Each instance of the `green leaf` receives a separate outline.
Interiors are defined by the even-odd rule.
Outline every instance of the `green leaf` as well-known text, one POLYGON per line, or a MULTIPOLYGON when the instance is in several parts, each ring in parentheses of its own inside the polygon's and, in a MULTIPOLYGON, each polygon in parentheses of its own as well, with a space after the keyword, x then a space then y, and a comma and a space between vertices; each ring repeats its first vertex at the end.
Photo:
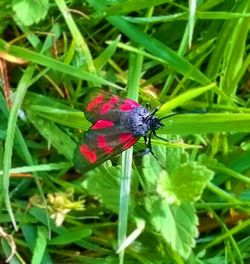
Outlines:
POLYGON ((6 42, 4 40, 0 39, 0 50, 6 52, 11 55, 18 57, 31 62, 39 64, 59 72, 66 74, 68 74, 80 80, 86 80, 95 83, 99 83, 105 85, 109 85, 113 87, 120 88, 120 87, 113 83, 108 81, 103 78, 99 77, 95 74, 83 70, 67 64, 53 58, 47 56, 38 52, 35 52, 30 49, 23 48, 19 46, 11 45, 10 45, 6 42))
POLYGON ((38 227, 37 237, 35 247, 34 249, 31 263, 34 264, 36 264, 41 263, 43 256, 44 255, 47 244, 48 238, 47 236, 48 232, 46 228, 44 227, 38 227))
POLYGON ((78 111, 74 110, 71 109, 70 111, 66 110, 59 109, 54 107, 49 107, 38 105, 30 105, 29 110, 33 112, 32 113, 36 114, 44 119, 52 121, 62 125, 71 127, 76 128, 84 129, 87 130, 90 126, 90 122, 87 121, 84 117, 84 116, 83 112, 78 111))
POLYGON ((162 105, 160 109, 158 114, 161 115, 161 111, 163 113, 169 112, 174 109, 182 105, 186 102, 199 96, 216 87, 216 84, 213 83, 206 86, 201 87, 193 89, 191 89, 181 94, 170 100, 162 105))
POLYGON ((171 148, 167 148, 164 146, 153 146, 153 150, 157 159, 156 159, 150 155, 144 155, 143 160, 143 172, 145 179, 145 183, 147 188, 147 192, 154 192, 157 184, 158 184, 159 180, 159 178, 164 168, 160 166, 164 166, 166 169, 165 173, 167 172, 166 171, 170 174, 183 163, 187 161, 188 157, 187 156, 187 152, 183 149, 179 147, 171 148))
POLYGON ((2 130, 0 130, 0 139, 3 140, 5 139, 6 135, 6 131, 2 130))
MULTIPOLYGON (((8 239, 1 238, 1 255, 4 255, 6 259, 6 260, 11 256, 11 259, 9 263, 14 264, 22 264, 25 262, 22 259, 18 259, 16 255, 11 255, 13 253, 14 249, 15 248, 11 248, 10 241, 9 243, 8 239)), ((3 262, 6 263, 6 261, 3 262)))
POLYGON ((50 240, 49 243, 51 245, 64 245, 81 240, 82 238, 90 236, 91 232, 91 229, 87 228, 77 227, 79 228, 69 229, 56 237, 50 240))
POLYGON ((100 54, 94 61, 95 68, 99 71, 107 64, 109 59, 112 57, 116 50, 120 39, 120 35, 100 54))
POLYGON ((250 113, 209 113, 207 114, 181 114, 170 118, 163 121, 164 127, 157 131, 158 133, 171 134, 183 135, 194 134, 203 134, 219 132, 232 132, 230 133, 250 132, 250 113))
POLYGON ((47 140, 49 145, 51 144, 54 148, 56 148, 59 153, 65 156, 68 160, 72 160, 73 158, 73 154, 76 147, 76 145, 68 135, 62 130, 52 122, 49 121, 27 111, 27 115, 30 120, 36 128, 41 134, 47 140))
POLYGON ((169 204, 173 203, 180 204, 183 202, 194 202, 198 200, 207 184, 213 177, 214 173, 206 167, 197 163, 194 162, 190 163, 183 164, 172 173, 169 177, 166 172, 163 172, 158 183, 157 189, 159 193, 169 204))
MULTIPOLYGON (((160 147, 154 147, 153 150, 157 158, 159 158, 159 161, 158 161, 150 155, 145 155, 143 158, 143 174, 145 178, 145 185, 147 192, 154 192, 156 184, 159 178, 160 172, 161 174, 162 169, 159 163, 160 162, 162 161, 162 157, 163 157, 166 150, 166 148, 160 147)), ((165 162, 162 163, 165 164, 165 162)))
MULTIPOLYGON (((106 16, 107 21, 113 25, 117 28, 132 41, 133 41, 143 47, 154 55, 164 60, 167 65, 174 69, 178 72, 184 75, 189 75, 193 79, 200 83, 206 84, 211 81, 199 70, 190 63, 167 46, 163 43, 159 41, 151 36, 145 33, 141 28, 134 25, 125 20, 123 17, 117 15, 115 16, 111 16, 106 16)), ((101 12, 105 11, 105 5, 103 1, 98 1, 88 0, 89 4, 96 10, 101 12)))
POLYGON ((30 92, 29 91, 24 99, 23 106, 24 110, 31 112, 36 115, 38 115, 43 118, 57 123, 75 128, 85 129, 89 128, 90 124, 84 117, 83 112, 74 109, 66 104, 61 100, 56 99, 52 97, 42 95, 30 92))
MULTIPOLYGON (((92 170, 87 173, 88 177, 82 184, 83 188, 87 189, 88 193, 93 196, 98 197, 106 207, 115 212, 119 212, 119 202, 120 180, 120 170, 115 167, 108 167, 100 166, 92 170)), ((134 204, 134 198, 131 194, 130 199, 130 206, 134 204)), ((132 186, 133 188, 133 183, 132 186)))
POLYGON ((26 26, 29 26, 35 23, 37 23, 41 20, 44 19, 47 14, 49 6, 49 1, 47 0, 35 0, 37 1, 31 0, 14 0, 12 3, 12 8, 15 13, 15 19, 20 23, 26 26))
MULTIPOLYGON (((22 232, 26 242, 30 250, 30 252, 34 252, 34 249, 36 245, 37 239, 37 230, 36 225, 28 224, 24 224, 24 223, 20 226, 22 231, 22 232)), ((42 264, 48 264, 52 263, 52 261, 46 249, 43 256, 42 264)), ((46 235, 46 234, 47 233, 43 234, 46 235)), ((47 232, 46 230, 45 232, 47 232)), ((32 218, 33 220, 33 217, 32 218)))
POLYGON ((197 227, 198 219, 196 215, 194 206, 188 203, 184 203, 179 206, 173 205, 169 205, 163 200, 158 198, 154 199, 150 198, 146 198, 145 202, 147 211, 148 211, 151 223, 155 229, 157 231, 161 234, 165 241, 169 244, 172 249, 186 259, 190 256, 191 250, 195 245, 195 240, 194 238, 198 236, 198 232, 197 227))

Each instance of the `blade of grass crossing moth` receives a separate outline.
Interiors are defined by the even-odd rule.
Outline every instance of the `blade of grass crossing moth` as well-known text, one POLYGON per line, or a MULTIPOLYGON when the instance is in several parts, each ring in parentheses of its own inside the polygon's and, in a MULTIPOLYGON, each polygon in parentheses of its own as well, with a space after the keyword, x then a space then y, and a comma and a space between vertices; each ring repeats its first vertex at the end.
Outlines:
MULTIPOLYGON (((132 163, 133 147, 122 153, 122 166, 121 179, 120 200, 119 214, 118 237, 118 249, 122 243, 126 240, 127 231, 128 211, 129 202, 130 190, 132 171, 132 163)), ((129 55, 128 88, 128 97, 135 100, 138 98, 139 90, 139 82, 140 78, 143 59, 143 55, 130 53, 129 55)), ((119 263, 122 264, 124 263, 124 259, 125 249, 122 249, 119 253, 119 263)))
MULTIPOLYGON (((130 148, 122 153, 122 161, 121 182, 120 192, 119 207, 119 212, 118 233, 118 249, 122 243, 126 240, 127 230, 128 213, 128 209, 130 190, 131 181, 132 167, 132 163, 133 147, 130 148)), ((119 263, 122 264, 124 263, 124 257, 125 249, 123 249, 119 254, 119 263)))

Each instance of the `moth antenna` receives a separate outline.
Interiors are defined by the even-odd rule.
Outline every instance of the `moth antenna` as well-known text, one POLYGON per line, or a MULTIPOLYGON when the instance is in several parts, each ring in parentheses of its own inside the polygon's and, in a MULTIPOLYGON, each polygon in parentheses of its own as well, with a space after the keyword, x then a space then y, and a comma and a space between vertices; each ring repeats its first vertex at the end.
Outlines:
POLYGON ((159 106, 155 108, 151 113, 151 115, 154 115, 158 110, 159 112, 160 107, 159 106))
POLYGON ((161 121, 161 120, 169 118, 173 116, 181 114, 182 113, 175 113, 171 114, 162 118, 158 119, 161 121))
POLYGON ((198 110, 200 111, 189 111, 187 112, 185 111, 174 113, 159 119, 161 122, 161 120, 169 118, 176 115, 183 114, 192 114, 203 113, 207 113, 207 111, 202 111, 198 110))

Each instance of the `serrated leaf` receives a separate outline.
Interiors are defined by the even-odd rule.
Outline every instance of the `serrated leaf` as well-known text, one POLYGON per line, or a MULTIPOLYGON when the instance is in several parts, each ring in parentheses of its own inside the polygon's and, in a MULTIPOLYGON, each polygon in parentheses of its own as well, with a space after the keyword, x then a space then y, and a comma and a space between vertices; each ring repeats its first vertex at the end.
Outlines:
POLYGON ((47 0, 35 0, 37 1, 31 0, 14 0, 12 3, 12 8, 15 13, 15 17, 17 21, 26 26, 29 26, 35 23, 37 23, 44 18, 47 14, 47 13, 49 6, 49 1, 47 0))
POLYGON ((173 205, 169 205, 163 200, 158 198, 156 199, 148 198, 145 200, 147 212, 148 211, 151 223, 155 229, 157 231, 161 234, 165 241, 169 244, 172 249, 186 259, 190 256, 191 250, 195 245, 195 237, 197 237, 198 233, 197 227, 198 219, 195 213, 195 209, 193 205, 186 203, 181 204, 180 206, 173 205))
POLYGON ((147 191, 150 192, 155 191, 156 186, 159 181, 159 178, 162 172, 164 167, 165 167, 167 172, 171 174, 171 172, 175 169, 180 166, 181 163, 187 160, 187 152, 184 150, 180 148, 167 148, 164 146, 153 146, 153 150, 157 159, 152 156, 151 154, 145 155, 144 154, 143 161, 143 171, 147 186, 147 191), (163 167, 161 167, 162 164, 163 167))
MULTIPOLYGON (((104 168, 104 166, 100 166, 92 170, 87 173, 88 177, 82 184, 83 188, 87 190, 90 195, 100 198, 101 201, 106 207, 115 212, 119 212, 119 204, 120 182, 120 177, 119 179, 120 172, 117 168, 113 167, 108 167, 104 168)), ((130 208, 134 208, 134 200, 132 196, 130 198, 130 208)), ((109 161, 105 163, 106 165, 109 161)), ((133 188, 133 182, 132 185, 133 188)))
POLYGON ((165 173, 162 173, 158 184, 157 189, 160 195, 169 203, 175 203, 179 204, 183 202, 194 202, 198 200, 207 184, 212 178, 214 174, 213 172, 203 165, 193 162, 191 163, 187 163, 183 164, 178 168, 169 176, 165 173))

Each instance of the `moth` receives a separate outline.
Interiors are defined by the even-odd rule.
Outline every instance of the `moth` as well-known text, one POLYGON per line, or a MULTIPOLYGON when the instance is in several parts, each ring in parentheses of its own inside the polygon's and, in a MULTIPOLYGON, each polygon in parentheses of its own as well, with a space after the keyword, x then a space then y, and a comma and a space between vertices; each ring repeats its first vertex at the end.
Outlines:
MULTIPOLYGON (((151 139, 152 135, 159 139, 166 140, 156 135, 156 130, 164 125, 160 121, 166 117, 160 119, 155 116, 155 114, 158 110, 158 108, 151 112, 148 107, 144 107, 137 102, 127 98, 122 98, 117 95, 108 93, 102 90, 91 92, 84 98, 83 109, 86 117, 93 125, 84 133, 82 138, 75 151, 74 160, 76 171, 85 172, 99 165, 105 161, 119 154, 132 146, 138 141, 140 137, 143 137, 146 147, 145 153, 150 153, 154 154, 152 150, 151 139)), ((174 114, 167 116, 168 117, 173 116, 174 114)))

